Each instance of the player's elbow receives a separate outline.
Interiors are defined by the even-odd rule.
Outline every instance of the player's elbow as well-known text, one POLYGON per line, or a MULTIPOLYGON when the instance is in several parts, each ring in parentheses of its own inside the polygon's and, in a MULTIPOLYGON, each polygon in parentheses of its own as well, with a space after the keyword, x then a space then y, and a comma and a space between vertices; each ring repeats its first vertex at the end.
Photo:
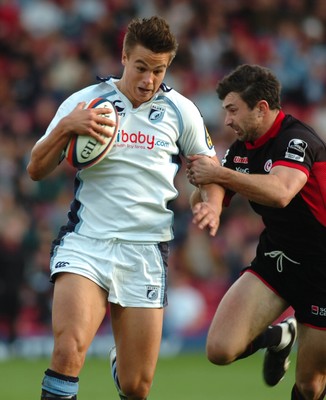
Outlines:
POLYGON ((28 174, 33 181, 37 181, 41 179, 40 175, 37 170, 38 169, 35 169, 31 163, 29 163, 26 169, 28 174))
POLYGON ((42 179, 43 177, 38 168, 35 168, 34 164, 30 162, 27 166, 26 170, 30 177, 33 181, 38 181, 42 179))
POLYGON ((276 208, 284 208, 288 206, 288 204, 291 202, 292 198, 293 197, 286 194, 279 194, 274 198, 273 205, 276 208))
POLYGON ((26 170, 30 177, 33 181, 37 181, 41 180, 46 177, 55 169, 58 164, 58 160, 56 158, 52 159, 46 159, 45 157, 37 156, 36 156, 32 154, 32 156, 26 168, 26 170))

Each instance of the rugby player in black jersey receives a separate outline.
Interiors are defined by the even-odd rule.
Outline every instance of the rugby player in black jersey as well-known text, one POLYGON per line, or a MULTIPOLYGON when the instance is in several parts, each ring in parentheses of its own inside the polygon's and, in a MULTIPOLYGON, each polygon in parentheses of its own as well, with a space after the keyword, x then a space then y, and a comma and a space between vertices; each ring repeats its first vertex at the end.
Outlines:
POLYGON ((193 185, 216 183, 225 187, 224 205, 228 205, 233 194, 238 193, 248 199, 254 211, 262 217, 265 227, 260 236, 255 258, 242 272, 239 278, 230 288, 218 306, 208 333, 207 344, 207 358, 215 364, 223 365, 248 356, 262 348, 266 348, 263 371, 265 382, 270 386, 276 385, 283 377, 288 367, 290 352, 297 338, 297 354, 296 379, 291 396, 291 400, 322 400, 325 396, 326 372, 326 145, 313 129, 294 117, 283 113, 280 102, 281 84, 270 70, 257 65, 241 65, 220 81, 217 87, 217 93, 225 111, 225 125, 233 130, 237 138, 227 151, 221 165, 208 157, 194 156, 190 158, 186 174, 193 185), (273 324, 290 305, 294 308, 294 315, 278 324, 273 324))

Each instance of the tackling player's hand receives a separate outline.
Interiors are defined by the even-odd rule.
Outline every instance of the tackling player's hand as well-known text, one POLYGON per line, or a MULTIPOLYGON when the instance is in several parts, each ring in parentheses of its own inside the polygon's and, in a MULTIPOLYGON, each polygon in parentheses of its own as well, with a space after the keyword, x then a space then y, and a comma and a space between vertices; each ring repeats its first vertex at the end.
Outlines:
POLYGON ((192 222, 198 226, 198 228, 202 230, 206 228, 208 229, 210 236, 215 236, 220 222, 219 213, 207 202, 199 202, 193 206, 192 210, 193 214, 193 218, 192 222))
POLYGON ((215 158, 210 157, 206 156, 196 155, 194 156, 188 156, 186 173, 187 177, 192 184, 197 187, 202 184, 209 184, 215 182, 217 172, 220 165, 219 161, 215 158))

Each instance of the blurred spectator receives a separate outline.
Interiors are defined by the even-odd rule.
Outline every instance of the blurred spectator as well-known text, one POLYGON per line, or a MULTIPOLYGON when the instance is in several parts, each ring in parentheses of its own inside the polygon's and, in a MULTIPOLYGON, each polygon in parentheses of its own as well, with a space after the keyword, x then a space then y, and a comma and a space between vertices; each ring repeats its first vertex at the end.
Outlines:
POLYGON ((57 5, 55 1, 41 0, 34 0, 23 4, 21 12, 21 19, 22 25, 32 36, 37 37, 50 35, 54 32, 60 31, 63 27, 63 12, 61 8, 57 5))
POLYGON ((13 203, 12 202, 11 207, 6 207, 6 213, 2 216, 0 224, 0 251, 1 257, 0 280, 0 322, 2 322, 4 339, 9 343, 13 343, 19 334, 18 325, 18 317, 21 310, 21 301, 20 294, 24 271, 26 254, 24 250, 24 237, 27 227, 28 221, 27 214, 13 203))

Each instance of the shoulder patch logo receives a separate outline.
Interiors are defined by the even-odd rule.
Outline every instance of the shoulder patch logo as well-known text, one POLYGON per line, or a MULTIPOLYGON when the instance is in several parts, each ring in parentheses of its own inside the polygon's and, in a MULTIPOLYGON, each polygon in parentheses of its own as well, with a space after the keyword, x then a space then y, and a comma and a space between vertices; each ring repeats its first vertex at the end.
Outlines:
POLYGON ((291 139, 288 144, 287 150, 285 154, 285 158, 286 158, 300 162, 304 162, 306 148, 308 147, 307 143, 301 139, 291 139))

